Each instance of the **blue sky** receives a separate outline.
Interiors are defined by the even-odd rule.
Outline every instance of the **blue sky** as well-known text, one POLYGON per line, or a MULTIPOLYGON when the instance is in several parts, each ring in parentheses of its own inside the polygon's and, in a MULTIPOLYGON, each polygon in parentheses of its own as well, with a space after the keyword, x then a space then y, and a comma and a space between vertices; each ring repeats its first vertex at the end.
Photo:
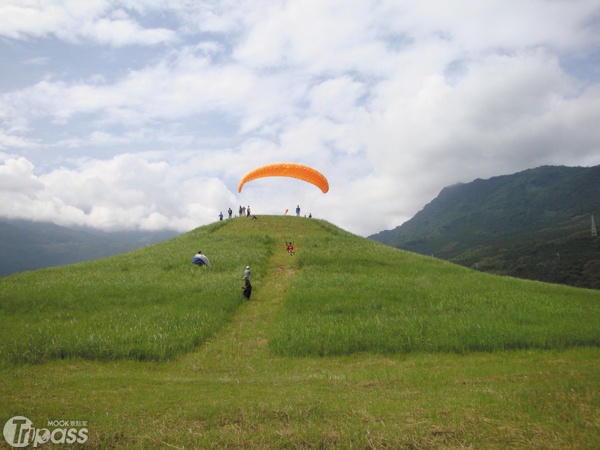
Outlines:
POLYGON ((279 214, 300 204, 303 215, 310 213, 363 236, 402 224, 432 200, 444 186, 546 165, 593 166, 600 161, 600 0, 435 0, 357 0, 247 1, 161 0, 1 0, 0 11, 0 217, 42 220, 107 229, 174 229, 182 232, 218 220, 218 212, 249 205, 255 214, 279 214), (330 186, 329 194, 298 180, 272 178, 250 182, 239 195, 236 185, 245 173, 261 164, 290 161, 312 166, 327 176, 330 186))

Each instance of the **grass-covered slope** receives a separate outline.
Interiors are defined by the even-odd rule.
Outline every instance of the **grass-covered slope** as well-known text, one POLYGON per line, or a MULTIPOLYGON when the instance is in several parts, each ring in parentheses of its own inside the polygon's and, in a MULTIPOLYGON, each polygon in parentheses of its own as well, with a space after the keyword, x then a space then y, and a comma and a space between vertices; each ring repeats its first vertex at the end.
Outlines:
MULTIPOLYGON (((26 416, 38 429, 60 420, 84 422, 90 439, 72 448, 116 449, 301 448, 455 449, 526 449, 600 448, 600 350, 598 346, 598 292, 490 276, 441 261, 396 250, 352 235, 325 222, 295 217, 261 217, 256 221, 238 218, 200 228, 180 237, 130 254, 78 265, 14 276, 0 280, 0 340, 2 360, 0 371, 0 425, 17 416, 26 416), (250 302, 240 301, 243 269, 247 264, 252 265, 253 294, 250 302), (192 267, 190 258, 200 248, 213 260, 212 268, 192 267), (283 242, 292 239, 298 247, 295 256, 287 256, 283 242), (495 350, 531 346, 545 349, 495 350)), ((46 443, 45 447, 62 448, 66 445, 46 443)), ((0 436, 0 448, 11 448, 0 436)))
POLYGON ((260 280, 272 267, 267 266, 270 255, 284 251, 284 240, 294 240, 298 248, 292 266, 294 273, 268 339, 272 352, 282 355, 338 355, 359 352, 390 353, 488 351, 521 348, 559 348, 600 345, 600 293, 590 291, 487 275, 442 261, 397 250, 351 234, 322 221, 291 217, 262 217, 256 221, 243 218, 216 223, 159 244, 117 256, 86 263, 26 273, 0 279, 0 357, 3 363, 35 363, 58 358, 163 360, 194 349, 219 330, 241 303, 241 277, 246 264, 252 265, 255 296, 261 290, 260 280), (213 261, 213 266, 200 268, 189 263, 196 250, 202 250, 213 261))
POLYGON ((383 246, 330 227, 329 232, 309 240, 299 255, 300 272, 289 295, 278 329, 271 342, 272 349, 278 353, 290 355, 335 355, 366 351, 380 353, 449 352, 490 351, 523 348, 563 348, 571 346, 600 345, 600 292, 584 290, 485 274, 439 260, 383 246))
POLYGON ((255 273, 263 271, 274 242, 268 237, 240 232, 224 235, 216 231, 226 223, 220 223, 200 228, 168 241, 120 255, 88 262, 18 274, 0 279, 0 357, 2 362, 31 363, 50 359, 75 357, 103 360, 130 358, 142 360, 162 360, 193 349, 218 330, 241 302, 239 285, 244 269, 251 259, 255 273), (213 261, 212 267, 201 267, 191 264, 192 256, 200 249, 213 261))

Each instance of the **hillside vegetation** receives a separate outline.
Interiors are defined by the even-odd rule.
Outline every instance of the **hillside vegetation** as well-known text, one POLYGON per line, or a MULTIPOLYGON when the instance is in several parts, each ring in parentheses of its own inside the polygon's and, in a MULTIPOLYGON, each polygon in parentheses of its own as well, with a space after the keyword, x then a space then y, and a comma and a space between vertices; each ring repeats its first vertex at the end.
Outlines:
POLYGON ((84 420, 90 424, 90 448, 325 448, 338 446, 344 448, 595 448, 600 441, 597 410, 600 387, 600 292, 494 276, 428 257, 402 251, 344 232, 326 221, 293 217, 259 216, 257 221, 239 217, 203 227, 170 240, 121 255, 85 263, 19 274, 0 279, 0 373, 6 381, 0 389, 3 419, 22 414, 36 423, 58 419, 84 420), (241 298, 242 275, 246 264, 252 266, 253 295, 248 303, 241 298), (191 257, 200 249, 212 260, 212 267, 193 267, 191 257), (290 257, 283 247, 287 240, 295 241, 297 253, 290 257))
POLYGON ((23 273, 0 279, 0 313, 4 326, 0 332, 0 348, 3 361, 34 363, 56 358, 77 357, 102 360, 128 358, 143 360, 162 360, 193 349, 216 331, 240 304, 240 275, 251 258, 256 273, 260 274, 273 247, 272 238, 243 233, 224 235, 216 232, 225 222, 221 222, 194 231, 168 241, 124 254, 83 263, 23 273), (215 263, 209 269, 190 264, 192 257, 200 248, 215 263))
POLYGON ((399 248, 451 261, 466 266, 492 273, 561 284, 600 289, 600 239, 591 235, 591 217, 600 218, 600 167, 567 167, 545 166, 513 174, 451 186, 442 190, 438 196, 411 219, 397 228, 370 236, 374 240, 399 248))
POLYGON ((600 345, 600 305, 598 293, 490 276, 437 260, 400 251, 357 237, 322 221, 264 217, 255 222, 241 219, 221 222, 145 249, 91 262, 21 274, 0 280, 1 346, 2 362, 33 363, 59 358, 162 360, 192 350, 217 331, 241 303, 240 275, 249 263, 258 281, 266 271, 269 255, 282 248, 286 239, 294 240, 300 249, 296 256, 298 273, 286 294, 285 304, 269 342, 274 353, 285 355, 339 355, 365 351, 379 353, 447 352, 489 351, 522 348, 564 348, 575 345, 600 345), (189 260, 199 248, 213 260, 213 267, 196 267, 189 260), (289 221, 293 224, 287 239, 283 230, 277 238, 277 227, 285 227, 289 221))

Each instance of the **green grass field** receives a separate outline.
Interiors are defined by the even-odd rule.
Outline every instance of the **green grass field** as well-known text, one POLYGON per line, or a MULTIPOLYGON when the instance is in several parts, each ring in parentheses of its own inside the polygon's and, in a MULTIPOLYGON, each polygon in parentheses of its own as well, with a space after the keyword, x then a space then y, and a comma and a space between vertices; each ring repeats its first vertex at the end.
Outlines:
POLYGON ((0 375, 0 426, 13 416, 26 416, 40 427, 53 420, 85 421, 90 433, 82 448, 600 448, 600 292, 487 275, 442 261, 393 249, 353 235, 321 220, 265 216, 255 221, 240 217, 197 229, 178 238, 118 256, 75 265, 24 273, 0 279, 0 375), (252 268, 253 295, 250 303, 241 300, 242 273, 248 263, 252 268), (212 267, 193 267, 190 259, 199 248, 212 260, 212 267), (290 239, 298 246, 295 256, 288 256, 283 246, 290 239))

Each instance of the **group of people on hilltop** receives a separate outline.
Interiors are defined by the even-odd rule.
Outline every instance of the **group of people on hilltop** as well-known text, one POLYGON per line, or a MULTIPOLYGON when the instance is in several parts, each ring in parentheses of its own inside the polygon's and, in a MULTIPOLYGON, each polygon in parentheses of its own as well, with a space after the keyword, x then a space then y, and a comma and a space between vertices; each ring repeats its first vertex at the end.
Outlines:
MULTIPOLYGON (((243 208, 240 204, 239 209, 239 215, 240 217, 245 216, 249 216, 251 215, 251 211, 250 206, 244 207, 243 208)), ((228 215, 228 218, 231 219, 232 217, 233 211, 230 206, 227 211, 228 215)), ((218 216, 220 221, 222 221, 224 217, 223 213, 221 212, 220 211, 218 216)))
POLYGON ((244 207, 240 205, 239 208, 239 215, 240 217, 245 216, 249 216, 251 215, 251 211, 250 206, 244 207))
MULTIPOLYGON (((239 214, 239 218, 244 216, 248 217, 251 216, 251 210, 250 206, 244 207, 240 205, 238 210, 239 214)), ((300 217, 301 209, 299 205, 298 204, 295 211, 296 212, 296 216, 300 217)), ((233 212, 231 208, 228 208, 228 216, 231 220, 233 212)), ((223 213, 221 212, 220 211, 218 216, 220 221, 222 221, 224 217, 223 213)), ((309 213, 309 218, 312 218, 312 213, 309 213)), ((256 216, 253 216, 253 220, 256 220, 256 216)), ((286 215, 288 211, 286 208, 286 215)))
MULTIPOLYGON (((301 210, 299 205, 297 205, 295 212, 296 210, 296 216, 298 216, 299 218, 301 210)), ((309 213, 308 217, 311 218, 312 218, 312 213, 309 213)))

